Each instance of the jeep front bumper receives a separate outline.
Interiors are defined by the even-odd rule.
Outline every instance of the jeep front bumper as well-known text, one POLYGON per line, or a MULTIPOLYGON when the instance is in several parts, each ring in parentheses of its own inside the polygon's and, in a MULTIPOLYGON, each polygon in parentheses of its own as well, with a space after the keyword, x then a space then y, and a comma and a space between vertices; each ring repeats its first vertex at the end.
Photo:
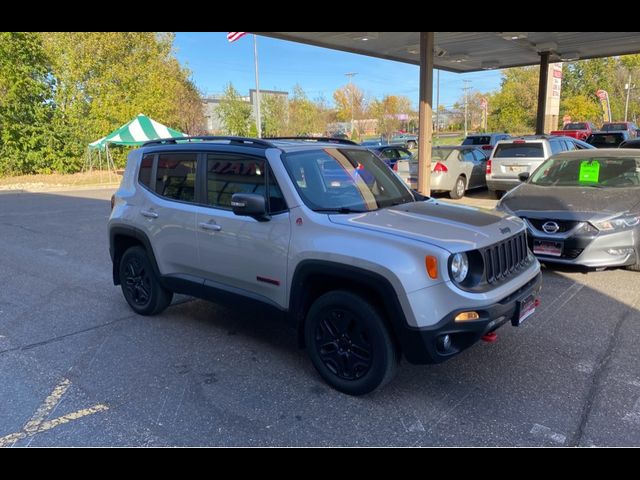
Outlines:
POLYGON ((404 356, 411 363, 415 364, 438 363, 453 357, 478 341, 482 336, 495 330, 504 324, 511 321, 519 315, 519 307, 524 300, 533 296, 537 298, 540 293, 542 274, 538 274, 521 287, 496 303, 453 310, 442 317, 438 322, 431 326, 417 328, 406 325, 398 334, 404 356), (479 316, 478 320, 455 321, 456 316, 462 312, 471 310, 477 312, 479 316), (445 335, 449 336, 449 344, 446 348, 445 335))

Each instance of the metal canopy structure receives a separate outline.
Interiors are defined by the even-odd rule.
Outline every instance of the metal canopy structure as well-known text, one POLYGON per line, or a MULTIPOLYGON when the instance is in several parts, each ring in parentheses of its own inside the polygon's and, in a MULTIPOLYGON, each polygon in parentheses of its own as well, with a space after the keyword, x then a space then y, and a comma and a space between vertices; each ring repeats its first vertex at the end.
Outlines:
MULTIPOLYGON (((566 61, 613 56, 640 52, 640 32, 434 32, 434 68, 460 73, 540 64, 539 53, 550 52, 550 62, 566 61)), ((420 65, 420 32, 255 32, 261 35, 338 50, 407 63, 420 65)))
POLYGON ((432 140, 432 85, 434 68, 460 73, 533 65, 540 65, 540 76, 536 130, 537 135, 543 133, 544 115, 546 100, 546 81, 548 63, 640 53, 640 32, 252 32, 264 36, 412 64, 420 66, 418 189, 423 194, 430 195, 431 152, 432 140))

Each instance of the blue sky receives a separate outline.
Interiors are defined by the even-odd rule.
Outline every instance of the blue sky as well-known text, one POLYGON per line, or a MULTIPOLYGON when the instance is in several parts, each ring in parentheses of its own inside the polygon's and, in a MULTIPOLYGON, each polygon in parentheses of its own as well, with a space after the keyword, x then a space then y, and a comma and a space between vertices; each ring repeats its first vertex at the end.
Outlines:
MULTIPOLYGON (((333 91, 347 83, 346 72, 356 72, 353 81, 367 94, 379 98, 387 94, 406 95, 417 108, 419 82, 417 66, 326 49, 258 36, 258 49, 260 88, 283 90, 291 92, 294 85, 298 82, 312 99, 324 96, 331 104, 333 91)), ((175 47, 178 59, 192 71, 195 84, 207 94, 221 92, 230 80, 241 94, 247 94, 249 89, 255 87, 252 37, 248 35, 231 44, 226 40, 226 32, 185 33, 176 33, 175 47)), ((487 71, 465 74, 457 74, 440 71, 440 104, 449 107, 462 96, 463 80, 471 80, 470 85, 474 91, 486 92, 498 89, 501 77, 499 71, 487 71)), ((436 89, 434 83, 434 104, 436 100, 436 89)))

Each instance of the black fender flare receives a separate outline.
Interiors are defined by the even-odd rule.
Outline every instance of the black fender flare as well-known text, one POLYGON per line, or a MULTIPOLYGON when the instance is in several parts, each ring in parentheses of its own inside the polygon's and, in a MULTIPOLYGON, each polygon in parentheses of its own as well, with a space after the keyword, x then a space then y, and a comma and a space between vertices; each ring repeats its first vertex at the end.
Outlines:
POLYGON ((304 260, 297 265, 291 281, 291 289, 289 299, 289 314, 290 320, 298 330, 298 338, 303 346, 303 328, 305 316, 305 304, 308 300, 305 295, 309 295, 306 288, 308 278, 317 275, 331 277, 354 286, 357 292, 359 286, 376 293, 376 300, 382 307, 393 337, 402 349, 405 342, 405 337, 408 330, 408 324, 396 291, 389 279, 382 275, 362 268, 346 264, 322 260, 304 260))
POLYGON ((140 243, 146 250, 153 269, 156 276, 162 283, 162 277, 159 270, 154 252, 150 242, 145 232, 138 228, 131 226, 118 225, 110 228, 109 233, 109 250, 112 261, 112 272, 114 285, 120 285, 119 272, 119 265, 121 256, 123 252, 117 250, 116 238, 120 236, 132 238, 140 243))

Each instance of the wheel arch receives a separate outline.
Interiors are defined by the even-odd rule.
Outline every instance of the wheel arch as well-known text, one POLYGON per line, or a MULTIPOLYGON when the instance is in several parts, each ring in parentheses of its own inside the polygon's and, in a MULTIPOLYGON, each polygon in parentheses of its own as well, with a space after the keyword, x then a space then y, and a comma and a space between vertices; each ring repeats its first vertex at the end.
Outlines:
POLYGON ((356 293, 372 303, 381 313, 394 342, 398 348, 402 349, 402 336, 407 324, 406 318, 401 306, 395 289, 389 280, 382 275, 362 268, 324 260, 306 260, 298 264, 292 278, 289 305, 289 318, 297 330, 299 346, 304 348, 304 324, 308 310, 316 299, 325 293, 336 290, 344 290, 356 293))
POLYGON ((144 248, 148 255, 155 274, 157 278, 161 279, 161 277, 155 256, 150 242, 146 234, 141 230, 135 227, 127 226, 112 226, 109 231, 109 248, 112 261, 112 272, 114 285, 119 285, 120 281, 119 266, 122 256, 127 249, 133 246, 140 246, 144 248))

